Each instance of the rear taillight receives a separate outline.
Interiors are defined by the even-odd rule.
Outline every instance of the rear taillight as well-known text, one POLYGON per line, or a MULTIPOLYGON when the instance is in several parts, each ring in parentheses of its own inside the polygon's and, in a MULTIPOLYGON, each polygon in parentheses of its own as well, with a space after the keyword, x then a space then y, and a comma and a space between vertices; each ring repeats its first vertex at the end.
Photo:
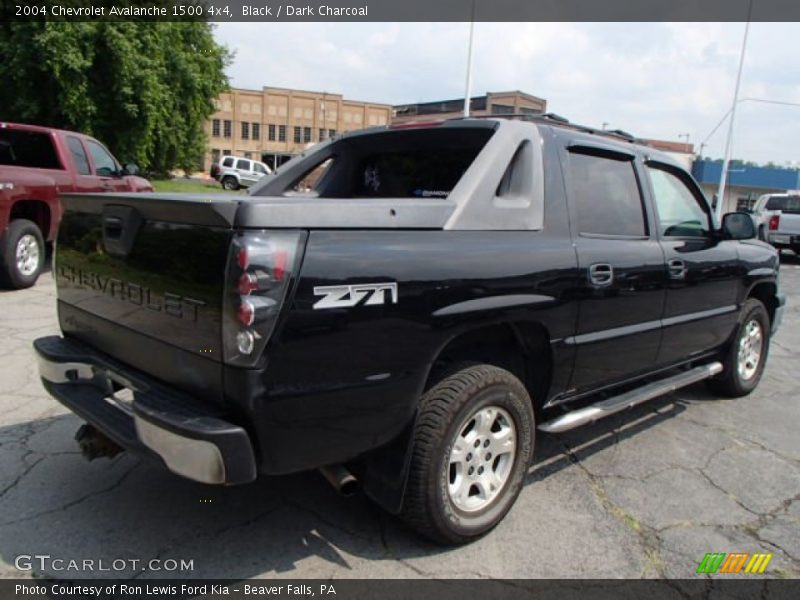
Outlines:
POLYGON ((223 322, 224 358, 226 363, 245 367, 255 365, 272 333, 298 264, 305 235, 301 232, 269 231, 243 232, 234 237, 229 258, 223 322))
POLYGON ((779 229, 780 221, 780 215, 774 215, 770 217, 769 222, 769 230, 774 231, 779 229))

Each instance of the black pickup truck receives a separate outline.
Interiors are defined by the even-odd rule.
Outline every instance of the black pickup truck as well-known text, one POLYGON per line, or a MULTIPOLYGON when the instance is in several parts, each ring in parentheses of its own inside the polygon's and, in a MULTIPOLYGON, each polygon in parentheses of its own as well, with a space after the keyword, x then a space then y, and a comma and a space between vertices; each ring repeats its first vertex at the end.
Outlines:
POLYGON ((35 340, 41 376, 47 391, 88 422, 77 435, 89 458, 127 449, 156 460, 174 473, 208 484, 244 484, 259 476, 319 469, 343 492, 360 485, 368 496, 430 538, 445 543, 467 542, 491 529, 513 505, 532 461, 536 432, 563 432, 705 378, 721 394, 742 397, 754 389, 763 373, 771 335, 780 323, 784 302, 778 288, 777 251, 757 239, 750 215, 731 212, 718 227, 696 182, 669 157, 628 139, 544 117, 524 119, 461 119, 356 132, 317 145, 256 184, 249 196, 126 194, 64 196, 55 267, 61 336, 35 340))

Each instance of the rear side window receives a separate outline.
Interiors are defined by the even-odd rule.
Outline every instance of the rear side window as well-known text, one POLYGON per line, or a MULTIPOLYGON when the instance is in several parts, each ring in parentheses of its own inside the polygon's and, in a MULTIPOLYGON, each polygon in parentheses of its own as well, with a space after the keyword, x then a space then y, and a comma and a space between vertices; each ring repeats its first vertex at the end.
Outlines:
POLYGON ((237 161, 236 166, 237 169, 242 170, 249 171, 250 169, 250 161, 242 159, 241 159, 237 161))
MULTIPOLYGON (((481 151, 493 133, 489 128, 431 128, 393 130, 370 135, 356 136, 335 141, 317 163, 309 163, 308 168, 292 181, 289 189, 321 197, 384 198, 447 198, 481 151)), ((270 193, 264 187, 259 192, 270 193)))
POLYGON ((800 196, 771 196, 767 202, 766 206, 766 210, 779 210, 788 213, 800 213, 800 196))
POLYGON ((77 173, 83 175, 90 175, 90 169, 88 159, 85 151, 79 139, 70 135, 67 139, 70 153, 73 162, 77 173))
POLYGON ((234 164, 234 159, 231 157, 226 157, 222 162, 222 166, 225 167, 230 167, 234 164))
POLYGON ((0 165, 50 169, 63 169, 55 150, 51 136, 46 133, 25 131, 3 128, 0 132, 0 165))
POLYGON ((569 161, 569 173, 573 197, 577 212, 579 233, 586 234, 638 237, 646 236, 647 232, 640 189, 631 159, 609 155, 571 151, 569 161))

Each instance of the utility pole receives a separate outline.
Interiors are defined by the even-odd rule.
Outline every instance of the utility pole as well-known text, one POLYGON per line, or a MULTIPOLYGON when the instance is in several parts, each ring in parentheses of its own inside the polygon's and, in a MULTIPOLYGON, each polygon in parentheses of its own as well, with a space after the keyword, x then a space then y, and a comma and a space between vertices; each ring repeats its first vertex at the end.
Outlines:
POLYGON ((685 133, 681 134, 678 134, 677 138, 681 139, 685 138, 686 151, 688 154, 689 150, 689 145, 690 133, 685 133))
POLYGON ((739 93, 741 78, 743 67, 752 9, 752 0, 750 0, 747 21, 745 27, 739 64, 735 86, 734 95, 730 116, 728 131, 725 148, 725 152, 719 186, 717 196, 717 201, 715 211, 718 222, 721 217, 724 203, 726 183, 732 148, 732 141, 736 111, 739 100, 739 93))
POLYGON ((477 0, 473 0, 472 17, 470 25, 466 73, 465 96, 464 100, 463 115, 466 118, 470 116, 470 101, 472 82, 472 62, 473 44, 475 20, 477 4, 477 0))

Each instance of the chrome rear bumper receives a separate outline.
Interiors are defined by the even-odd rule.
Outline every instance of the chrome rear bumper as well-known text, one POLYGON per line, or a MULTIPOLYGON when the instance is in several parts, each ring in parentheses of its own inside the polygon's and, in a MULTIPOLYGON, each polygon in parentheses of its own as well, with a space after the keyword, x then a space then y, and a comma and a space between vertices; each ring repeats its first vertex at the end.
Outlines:
POLYGON ((252 444, 245 429, 226 421, 223 415, 138 373, 132 373, 112 359, 75 340, 52 336, 35 340, 34 346, 43 385, 52 396, 124 448, 143 455, 160 459, 170 471, 193 480, 210 484, 238 484, 256 479, 256 466, 252 444), (122 400, 118 392, 126 388, 132 400, 122 400))

